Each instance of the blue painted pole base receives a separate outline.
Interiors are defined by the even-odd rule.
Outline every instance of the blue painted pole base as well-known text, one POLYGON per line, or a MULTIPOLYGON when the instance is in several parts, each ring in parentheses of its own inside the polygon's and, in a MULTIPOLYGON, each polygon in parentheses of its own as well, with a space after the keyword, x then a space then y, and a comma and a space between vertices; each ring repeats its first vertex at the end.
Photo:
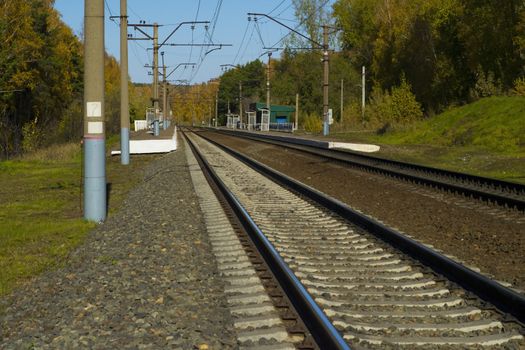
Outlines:
POLYGON ((100 222, 106 220, 107 206, 106 173, 105 160, 105 140, 102 135, 101 137, 84 137, 84 218, 89 221, 100 222))
POLYGON ((324 121, 323 124, 323 134, 324 136, 328 136, 329 134, 329 123, 326 121, 324 121))
POLYGON ((128 165, 130 161, 130 154, 129 133, 129 129, 127 128, 121 128, 121 164, 124 165, 128 165))
POLYGON ((154 136, 159 136, 160 133, 159 122, 160 121, 156 120, 154 122, 154 136))

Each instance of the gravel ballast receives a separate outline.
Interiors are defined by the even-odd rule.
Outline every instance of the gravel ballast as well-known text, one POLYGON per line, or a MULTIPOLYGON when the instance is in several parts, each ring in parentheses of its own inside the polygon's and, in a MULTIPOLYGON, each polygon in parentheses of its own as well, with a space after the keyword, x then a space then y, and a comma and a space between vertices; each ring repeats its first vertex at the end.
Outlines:
POLYGON ((289 149, 283 149, 269 144, 207 132, 207 136, 240 152, 295 179, 335 198, 362 212, 383 222, 387 225, 404 232, 420 242, 433 246, 456 260, 512 287, 523 293, 525 289, 525 275, 522 270, 525 263, 525 222, 523 213, 514 213, 501 208, 493 207, 469 199, 414 185, 368 172, 364 172, 302 152, 289 149))
POLYGON ((46 273, 1 300, 0 327, 0 349, 40 348, 136 348, 226 349, 237 347, 237 340, 224 291, 224 283, 219 276, 196 195, 193 188, 184 151, 185 144, 180 143, 177 151, 169 154, 154 162, 146 169, 144 179, 129 195, 120 211, 90 233, 82 246, 72 253, 65 268, 46 273))

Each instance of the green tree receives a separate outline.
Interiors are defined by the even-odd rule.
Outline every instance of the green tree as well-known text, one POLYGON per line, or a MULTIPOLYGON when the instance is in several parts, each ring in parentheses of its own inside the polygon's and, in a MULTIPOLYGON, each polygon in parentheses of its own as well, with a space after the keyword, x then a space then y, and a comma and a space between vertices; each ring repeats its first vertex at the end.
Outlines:
POLYGON ((29 0, 25 1, 0 1, 0 35, 4 41, 0 49, 0 69, 3 73, 0 79, 0 89, 5 92, 0 95, 1 152, 4 158, 22 151, 23 136, 32 137, 24 142, 26 150, 54 142, 61 119, 68 107, 81 94, 81 81, 82 71, 81 46, 79 41, 61 20, 59 14, 53 9, 51 0, 29 0))

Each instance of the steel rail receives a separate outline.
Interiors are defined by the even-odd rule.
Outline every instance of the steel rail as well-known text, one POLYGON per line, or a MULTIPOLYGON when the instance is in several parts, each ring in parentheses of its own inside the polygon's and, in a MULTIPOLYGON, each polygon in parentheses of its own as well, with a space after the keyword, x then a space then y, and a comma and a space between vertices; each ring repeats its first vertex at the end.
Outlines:
POLYGON ((198 149, 188 137, 182 132, 194 154, 210 177, 217 186, 230 205, 262 256, 278 280, 315 340, 317 344, 321 344, 322 348, 333 349, 351 349, 346 342, 336 329, 299 280, 281 257, 277 251, 258 227, 244 208, 219 177, 198 149))
POLYGON ((317 190, 299 182, 286 175, 268 167, 230 148, 208 138, 200 133, 196 133, 202 138, 215 145, 254 169, 270 178, 278 183, 291 189, 321 205, 327 209, 338 214, 352 223, 358 226, 425 265, 429 267, 437 273, 452 281, 508 314, 514 316, 520 323, 525 323, 525 296, 520 294, 481 274, 472 270, 461 264, 443 255, 379 222, 365 215, 354 210, 344 203, 333 198, 317 190))
POLYGON ((319 141, 311 141, 307 140, 298 144, 278 136, 253 134, 244 132, 234 132, 222 130, 213 130, 219 133, 268 143, 286 147, 330 159, 339 161, 371 171, 384 173, 392 177, 399 178, 437 188, 458 193, 468 197, 472 196, 488 202, 493 202, 525 212, 525 199, 507 196, 500 192, 505 192, 520 194, 525 194, 525 185, 463 173, 420 165, 391 160, 379 157, 361 154, 356 152, 322 148, 319 141), (403 171, 386 168, 384 165, 424 173, 450 179, 450 181, 461 181, 479 184, 483 186, 503 189, 498 193, 489 192, 481 188, 476 188, 418 175, 414 175, 403 171))

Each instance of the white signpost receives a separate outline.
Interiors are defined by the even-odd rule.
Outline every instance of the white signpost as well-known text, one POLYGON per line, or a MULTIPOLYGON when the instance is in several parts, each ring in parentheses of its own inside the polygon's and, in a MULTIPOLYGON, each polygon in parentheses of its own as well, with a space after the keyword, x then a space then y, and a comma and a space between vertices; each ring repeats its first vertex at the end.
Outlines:
POLYGON ((269 131, 270 121, 270 114, 268 110, 267 109, 263 109, 262 111, 261 120, 261 131, 269 131))

